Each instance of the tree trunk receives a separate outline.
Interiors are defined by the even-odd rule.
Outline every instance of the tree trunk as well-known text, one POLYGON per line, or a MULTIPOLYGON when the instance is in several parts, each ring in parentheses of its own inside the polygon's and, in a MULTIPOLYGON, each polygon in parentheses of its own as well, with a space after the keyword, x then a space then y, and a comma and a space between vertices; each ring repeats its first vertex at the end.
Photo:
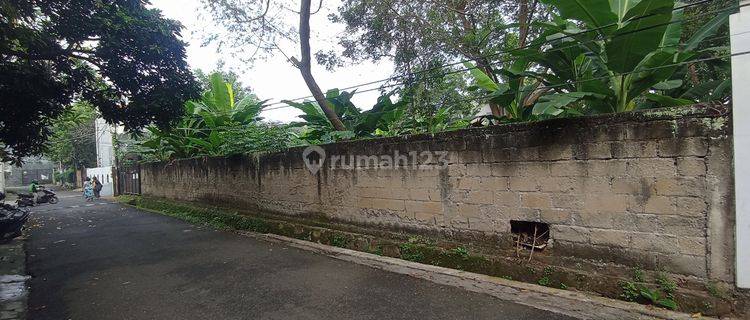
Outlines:
MULTIPOLYGON (((467 51, 466 55, 470 56, 475 61, 477 68, 481 71, 496 83, 499 81, 495 74, 491 64, 486 57, 482 56, 482 50, 474 43, 466 43, 467 51)), ((466 13, 466 7, 469 3, 460 1, 456 7, 455 11, 459 13, 459 17, 463 26, 465 33, 474 35, 476 38, 476 29, 474 23, 467 18, 466 13)), ((488 102, 493 116, 500 118, 500 117, 504 116, 504 109, 498 104, 494 102, 488 102)))
POLYGON ((518 47, 523 47, 525 44, 528 32, 528 15, 529 13, 528 0, 520 0, 519 5, 518 14, 519 32, 519 36, 518 47))
POLYGON ((313 76, 311 71, 310 26, 309 22, 310 18, 310 14, 311 0, 302 0, 301 3, 299 35, 300 33, 301 58, 301 62, 297 64, 306 83, 306 84, 317 102, 336 131, 346 131, 347 129, 343 124, 333 109, 333 106, 328 102, 313 76))
POLYGON ((529 6, 529 0, 520 0, 518 12, 519 30, 519 37, 518 48, 526 46, 527 41, 532 20, 537 8, 538 4, 538 0, 534 0, 532 4, 529 6))

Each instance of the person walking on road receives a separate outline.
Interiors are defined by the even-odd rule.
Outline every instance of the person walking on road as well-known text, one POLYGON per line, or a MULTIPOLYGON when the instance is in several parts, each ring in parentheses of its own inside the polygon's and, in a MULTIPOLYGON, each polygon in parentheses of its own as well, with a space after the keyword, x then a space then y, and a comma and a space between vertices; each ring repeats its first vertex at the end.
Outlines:
POLYGON ((94 197, 98 199, 99 197, 100 199, 100 193, 103 187, 102 183, 101 183, 97 177, 93 177, 92 180, 93 189, 94 197))
POLYGON ((83 185, 83 195, 86 201, 88 202, 93 201, 94 194, 93 191, 93 186, 90 178, 87 177, 83 185))

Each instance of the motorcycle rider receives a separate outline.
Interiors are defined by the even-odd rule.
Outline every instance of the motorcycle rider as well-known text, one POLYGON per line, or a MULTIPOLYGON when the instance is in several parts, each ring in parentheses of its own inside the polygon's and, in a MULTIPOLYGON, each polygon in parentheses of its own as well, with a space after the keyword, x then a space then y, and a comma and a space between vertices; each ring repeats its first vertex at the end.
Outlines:
POLYGON ((30 187, 30 191, 34 198, 34 202, 37 203, 38 203, 39 194, 38 193, 40 190, 37 180, 32 180, 31 183, 30 187))

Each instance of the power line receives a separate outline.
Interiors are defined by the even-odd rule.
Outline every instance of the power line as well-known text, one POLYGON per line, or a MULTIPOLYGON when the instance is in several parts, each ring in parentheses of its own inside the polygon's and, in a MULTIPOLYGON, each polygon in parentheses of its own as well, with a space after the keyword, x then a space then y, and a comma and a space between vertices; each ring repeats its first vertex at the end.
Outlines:
MULTIPOLYGON (((695 63, 717 60, 750 54, 750 51, 746 51, 733 54, 697 59, 676 63, 651 68, 636 70, 620 74, 618 75, 625 75, 656 70, 695 63)), ((589 79, 568 82, 556 85, 541 86, 529 89, 523 89, 515 92, 530 92, 542 89, 551 89, 589 82, 610 79, 610 76, 602 76, 589 79)), ((466 99, 466 101, 479 100, 495 97, 494 93, 480 97, 466 99)))
MULTIPOLYGON (((600 27, 566 35, 565 36, 536 43, 531 43, 522 47, 501 51, 471 59, 467 59, 422 70, 342 88, 341 90, 349 90, 379 83, 422 74, 473 61, 480 58, 488 58, 535 47, 540 48, 545 45, 565 39, 575 37, 580 35, 603 30, 617 25, 617 23, 611 23, 600 27)), ((563 50, 581 45, 581 43, 589 43, 606 40, 672 24, 694 20, 700 17, 743 7, 748 5, 737 6, 732 5, 727 7, 698 15, 689 19, 682 19, 643 28, 601 39, 594 39, 584 42, 578 42, 568 46, 542 52, 540 54, 563 50)), ((610 77, 600 77, 580 81, 568 82, 559 85, 539 86, 532 89, 523 89, 516 92, 523 92, 544 89, 550 89, 572 85, 585 82, 602 80, 610 77)), ((657 68, 638 70, 640 72, 686 64, 721 59, 737 55, 748 54, 744 52, 738 54, 692 60, 678 64, 663 66, 657 68)), ((240 129, 244 126, 234 126, 230 127, 217 127, 212 129, 204 128, 177 128, 181 130, 209 131, 220 129, 240 129)), ((672 12, 712 2, 713 0, 704 0, 673 8, 672 12)), ((407 84, 405 82, 400 82, 360 91, 357 93, 364 93, 407 84)), ((455 101, 457 103, 481 100, 493 97, 494 95, 479 96, 455 101)), ((435 79, 443 76, 467 71, 474 68, 463 68, 434 76, 435 79)), ((286 103, 283 101, 295 101, 312 98, 312 96, 298 98, 272 103, 266 106, 271 106, 286 103)), ((68 139, 61 139, 56 141, 67 141, 71 142, 83 140, 85 137, 72 137, 68 139)), ((262 112, 293 107, 287 105, 278 107, 264 108, 262 112)), ((631 22, 653 16, 652 14, 632 18, 626 22, 631 22)), ((516 61, 518 59, 509 59, 489 64, 494 65, 516 61)), ((369 114, 376 114, 385 112, 372 112, 369 114)), ((721 37, 717 37, 706 41, 711 41, 721 37)))
MULTIPOLYGON (((547 40, 537 44, 533 43, 520 47, 477 57, 473 59, 467 59, 426 69, 405 74, 382 79, 342 88, 339 90, 349 90, 361 87, 389 81, 401 78, 408 77, 441 69, 462 64, 466 62, 471 62, 480 59, 484 59, 500 55, 531 48, 537 46, 541 48, 543 45, 584 34, 603 30, 617 25, 617 23, 611 23, 606 25, 563 36, 563 37, 547 40)), ((690 19, 682 19, 643 28, 620 34, 613 37, 609 37, 609 39, 639 32, 676 23, 697 19, 698 17, 738 8, 743 6, 728 6, 728 7, 699 15, 690 19)), ((673 8, 672 12, 695 6, 709 3, 715 0, 702 0, 693 3, 673 8)), ((308 99, 314 96, 309 96, 292 99, 287 99, 269 104, 271 106, 285 103, 285 101, 296 101, 308 99)), ((653 16, 655 14, 649 14, 632 18, 626 22, 636 21, 653 16)), ((595 39, 588 42, 608 40, 607 38, 598 40, 595 39)), ((270 111, 275 109, 266 109, 270 111)), ((470 70, 466 68, 464 71, 470 70)))
MULTIPOLYGON (((656 70, 695 63, 717 60, 750 54, 750 51, 747 51, 738 53, 697 59, 650 68, 636 70, 620 74, 621 75, 625 75, 656 70)), ((530 92, 538 90, 553 89, 589 82, 610 79, 610 76, 602 76, 589 79, 567 82, 561 84, 540 86, 528 89, 523 89, 515 92, 530 92)), ((226 130, 238 130, 257 125, 255 124, 244 124, 246 125, 230 126, 223 126, 212 128, 175 128, 175 130, 194 131, 212 131, 225 129, 226 130)), ((470 102, 472 101, 488 99, 496 96, 494 93, 486 95, 459 100, 453 102, 470 102)), ((370 115, 390 112, 392 111, 381 111, 379 112, 368 112, 370 115)))
MULTIPOLYGON (((590 43, 615 38, 610 36, 610 38, 600 39, 594 39, 587 41, 573 43, 570 45, 538 53, 539 54, 543 54, 577 47, 584 43, 590 43)), ((465 72, 474 69, 475 67, 470 68, 464 68, 456 70, 453 70, 439 74, 427 79, 438 79, 447 75, 465 72)), ((384 88, 394 87, 406 84, 406 83, 401 82, 368 89, 356 92, 359 93, 363 93, 381 90, 384 88)), ((671 22, 670 23, 684 22, 696 19, 704 15, 709 15, 728 10, 734 8, 726 8, 724 9, 710 12, 688 19, 684 19, 671 22)), ((514 62, 522 58, 518 58, 514 59, 508 59, 492 63, 489 65, 497 65, 507 63, 514 62)), ((621 36, 654 28, 659 27, 664 25, 657 25, 618 35, 621 36)), ((293 106, 285 105, 277 107, 264 108, 263 111, 269 111, 286 108, 290 108, 293 106)), ((711 41, 722 38, 729 38, 734 35, 727 36, 720 36, 703 41, 711 41)), ((271 106, 286 103, 283 101, 293 101, 291 100, 286 100, 270 104, 266 106, 271 106)), ((684 44, 676 44, 662 47, 660 48, 678 47, 684 44)), ((345 90, 355 87, 349 87, 341 90, 345 90)), ((567 69, 563 71, 569 71, 572 69, 567 69)))
MULTIPOLYGON (((682 19, 647 27, 613 36, 602 39, 595 39, 584 42, 578 42, 566 47, 559 48, 538 53, 542 54, 566 49, 579 46, 582 43, 589 43, 599 41, 603 41, 617 37, 639 32, 675 23, 694 20, 702 16, 714 14, 742 7, 747 5, 741 6, 731 6, 698 15, 689 19, 682 19)), ((502 52, 495 53, 494 55, 503 54, 536 46, 540 47, 553 41, 557 41, 582 34, 596 31, 611 27, 615 24, 610 24, 601 27, 567 35, 559 38, 544 41, 538 44, 532 44, 522 47, 502 52)), ((455 62, 451 64, 424 70, 405 75, 401 75, 354 86, 347 87, 339 90, 347 90, 390 80, 427 72, 448 66, 455 65, 460 63, 472 61, 474 59, 455 62)), ((539 86, 532 89, 523 89, 515 92, 521 92, 562 87, 590 81, 596 81, 610 78, 608 76, 579 81, 569 82, 557 85, 543 86, 539 86)), ((647 71, 692 63, 721 59, 733 56, 734 55, 726 55, 688 61, 681 63, 630 72, 624 74, 647 71)), ((240 126, 221 127, 211 128, 177 128, 178 130, 199 131, 211 131, 219 129, 241 129, 248 126, 246 125, 240 126)), ((690 4, 674 8, 673 11, 679 10, 684 8, 712 2, 714 0, 704 0, 690 4)), ((405 84, 406 83, 397 83, 357 92, 362 93, 378 90, 381 90, 386 87, 392 87, 405 84)), ((495 95, 485 95, 487 96, 474 97, 456 101, 460 102, 481 100, 493 97, 495 95)), ((455 70, 436 76, 439 77, 455 73, 464 72, 474 68, 466 68, 459 70, 455 70)), ((288 105, 279 107, 265 108, 261 112, 293 107, 288 105)), ((508 59, 502 61, 493 63, 493 65, 511 62, 518 59, 508 59)), ((627 20, 630 22, 647 17, 652 15, 646 15, 627 20)), ((721 36, 704 41, 711 41, 727 37, 721 36)), ((310 96, 284 101, 291 101, 310 98, 310 96)), ((278 102, 267 105, 268 107, 285 102, 278 102)), ((667 47, 680 46, 681 44, 666 46, 667 47)), ((372 112, 369 114, 376 114, 384 112, 372 112)))

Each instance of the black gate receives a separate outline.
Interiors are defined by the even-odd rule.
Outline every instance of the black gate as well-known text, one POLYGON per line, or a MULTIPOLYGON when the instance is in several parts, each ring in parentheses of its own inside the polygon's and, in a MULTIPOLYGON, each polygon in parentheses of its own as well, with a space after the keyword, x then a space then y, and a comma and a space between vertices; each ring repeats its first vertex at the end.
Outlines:
POLYGON ((139 195, 141 194, 140 171, 140 167, 138 163, 134 164, 128 165, 117 168, 117 195, 130 195, 134 194, 139 195))

